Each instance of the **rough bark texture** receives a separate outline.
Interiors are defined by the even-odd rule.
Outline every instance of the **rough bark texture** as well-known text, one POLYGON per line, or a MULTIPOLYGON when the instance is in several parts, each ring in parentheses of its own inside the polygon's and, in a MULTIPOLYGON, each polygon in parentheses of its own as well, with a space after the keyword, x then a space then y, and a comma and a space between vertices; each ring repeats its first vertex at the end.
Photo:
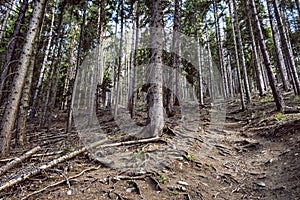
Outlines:
POLYGON ((254 0, 250 0, 250 6, 254 21, 254 25, 256 30, 256 36, 257 36, 263 57, 264 62, 272 92, 276 105, 277 110, 281 112, 285 111, 284 110, 284 101, 280 92, 278 88, 275 83, 275 77, 271 66, 270 59, 266 45, 264 41, 264 37, 262 31, 256 8, 256 6, 254 0))
POLYGON ((17 41, 17 36, 19 35, 21 27, 21 25, 25 16, 25 13, 28 7, 28 1, 26 0, 24 0, 21 7, 19 12, 17 21, 15 22, 14 29, 11 41, 9 44, 7 52, 4 63, 2 69, 0 80, 0 101, 1 101, 3 93, 3 91, 7 74, 9 70, 9 66, 11 62, 17 41))
POLYGON ((35 38, 38 33, 38 29, 39 21, 41 20, 43 11, 45 8, 46 0, 41 0, 36 2, 34 8, 32 18, 31 17, 29 28, 25 39, 25 43, 23 49, 19 62, 18 70, 15 76, 11 92, 8 103, 5 110, 2 120, 1 140, 1 152, 2 156, 8 155, 10 151, 10 147, 12 132, 16 118, 17 113, 21 97, 22 91, 24 85, 27 72, 29 66, 34 44, 35 38))
POLYGON ((147 125, 141 132, 137 137, 145 138, 154 137, 158 135, 158 133, 162 131, 164 125, 163 106, 163 97, 162 92, 163 94, 162 84, 163 82, 162 77, 162 38, 163 34, 162 29, 162 10, 161 6, 162 0, 153 0, 152 3, 152 12, 151 35, 151 60, 149 73, 150 87, 148 90, 149 94, 148 115, 147 125))
POLYGON ((36 147, 30 150, 21 156, 8 163, 4 166, 0 168, 0 176, 2 175, 9 170, 19 164, 25 160, 30 157, 41 149, 41 147, 39 146, 36 147))

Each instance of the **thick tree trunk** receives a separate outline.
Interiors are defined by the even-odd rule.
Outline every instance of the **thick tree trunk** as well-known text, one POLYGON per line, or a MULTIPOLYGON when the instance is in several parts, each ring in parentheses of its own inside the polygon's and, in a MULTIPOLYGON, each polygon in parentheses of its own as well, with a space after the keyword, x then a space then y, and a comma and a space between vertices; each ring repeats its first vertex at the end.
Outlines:
POLYGON ((16 118, 17 113, 25 80, 33 50, 34 42, 39 30, 38 26, 40 21, 42 17, 43 11, 45 8, 46 0, 42 0, 35 2, 34 8, 28 31, 25 39, 25 43, 23 49, 19 62, 18 70, 14 80, 11 92, 8 103, 5 110, 2 120, 1 140, 1 155, 3 156, 8 155, 10 151, 10 147, 12 132, 16 118))
POLYGON ((149 93, 148 114, 147 126, 142 130, 138 136, 142 138, 157 137, 158 133, 162 131, 164 125, 163 106, 163 90, 162 83, 163 85, 163 80, 162 71, 163 73, 162 64, 162 39, 163 35, 162 24, 162 10, 161 6, 162 2, 161 0, 153 0, 152 3, 152 20, 150 29, 151 37, 151 51, 150 70, 149 76, 150 84, 150 88, 148 89, 149 93))
POLYGON ((11 41, 9 44, 7 52, 2 69, 1 75, 0 78, 0 101, 1 101, 3 93, 3 91, 7 75, 11 61, 17 42, 17 36, 19 35, 21 27, 21 25, 25 16, 26 11, 28 7, 28 0, 24 0, 21 6, 18 16, 18 18, 15 23, 14 28, 13 34, 11 40, 11 41))
POLYGON ((264 37, 262 31, 259 19, 258 18, 258 14, 256 8, 255 2, 254 0, 250 0, 250 6, 252 14, 252 16, 254 20, 254 24, 256 31, 256 35, 259 41, 259 44, 261 48, 261 51, 263 55, 264 62, 267 72, 268 77, 272 92, 276 105, 277 110, 281 112, 285 111, 284 110, 284 101, 280 92, 278 88, 275 83, 275 80, 274 73, 273 73, 271 65, 268 51, 266 45, 264 41, 264 37))

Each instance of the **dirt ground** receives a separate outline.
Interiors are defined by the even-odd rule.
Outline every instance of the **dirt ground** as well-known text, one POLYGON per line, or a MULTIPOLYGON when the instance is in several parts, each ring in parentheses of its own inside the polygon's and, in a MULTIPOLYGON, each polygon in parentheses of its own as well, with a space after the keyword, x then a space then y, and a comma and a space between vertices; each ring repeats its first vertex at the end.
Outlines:
MULTIPOLYGON (((177 158, 165 163, 164 167, 153 169, 144 168, 141 172, 118 169, 112 169, 103 165, 91 157, 90 153, 85 153, 70 160, 59 164, 54 168, 45 171, 1 192, 0 200, 13 199, 104 199, 135 200, 194 199, 198 200, 225 199, 240 199, 293 200, 300 199, 300 113, 280 114, 274 110, 274 104, 269 96, 261 98, 256 97, 247 111, 240 111, 238 101, 227 101, 226 121, 220 130, 210 129, 210 120, 209 115, 212 111, 209 105, 201 108, 200 119, 198 127, 190 127, 189 124, 181 125, 176 122, 183 117, 180 113, 169 120, 162 136, 168 142, 180 135, 193 133, 195 137, 190 145, 177 158)), ((70 134, 64 134, 64 113, 60 113, 56 118, 52 119, 50 128, 38 128, 36 123, 32 121, 28 129, 30 136, 30 144, 25 149, 15 148, 11 156, 19 156, 39 143, 43 147, 43 151, 11 170, 1 177, 0 182, 4 182, 18 176, 30 169, 80 148, 80 141, 75 131, 70 134)), ((299 99, 286 94, 285 98, 288 106, 294 109, 299 109, 299 99)), ((107 133, 118 131, 115 123, 106 116, 106 129, 107 133)), ((129 147, 134 149, 153 148, 160 148, 163 144, 140 144, 129 147)), ((9 161, 3 158, 0 162, 1 167, 9 161)), ((100 118, 104 115, 105 111, 101 111, 100 118)), ((145 117, 140 113, 140 118, 145 117)))

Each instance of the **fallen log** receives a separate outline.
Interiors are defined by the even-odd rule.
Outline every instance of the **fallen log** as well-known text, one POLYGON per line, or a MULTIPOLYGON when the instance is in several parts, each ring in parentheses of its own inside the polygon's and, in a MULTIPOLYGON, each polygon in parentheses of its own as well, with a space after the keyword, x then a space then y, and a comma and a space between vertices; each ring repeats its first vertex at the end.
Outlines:
POLYGON ((70 159, 77 156, 91 148, 97 147, 98 146, 106 142, 108 140, 102 140, 97 142, 96 142, 86 147, 84 147, 78 150, 71 153, 58 158, 39 167, 34 168, 34 169, 24 173, 4 183, 1 183, 0 186, 0 192, 3 190, 8 188, 27 179, 32 176, 34 176, 40 173, 44 170, 52 167, 60 163, 70 159))
POLYGON ((13 160, 2 167, 0 169, 0 176, 7 172, 9 170, 22 162, 30 157, 42 148, 39 146, 36 147, 30 150, 21 156, 19 157, 17 157, 13 160))
POLYGON ((35 167, 35 168, 24 173, 6 182, 0 184, 0 192, 3 190, 8 188, 27 179, 32 176, 34 176, 40 173, 44 170, 51 168, 62 162, 66 161, 79 155, 83 153, 92 148, 99 147, 97 146, 108 147, 113 147, 125 145, 129 145, 133 144, 151 142, 161 140, 161 138, 159 137, 153 137, 155 138, 141 139, 142 140, 128 141, 123 142, 108 144, 103 144, 109 140, 106 139, 93 143, 86 147, 84 147, 78 150, 58 158, 39 167, 35 167))

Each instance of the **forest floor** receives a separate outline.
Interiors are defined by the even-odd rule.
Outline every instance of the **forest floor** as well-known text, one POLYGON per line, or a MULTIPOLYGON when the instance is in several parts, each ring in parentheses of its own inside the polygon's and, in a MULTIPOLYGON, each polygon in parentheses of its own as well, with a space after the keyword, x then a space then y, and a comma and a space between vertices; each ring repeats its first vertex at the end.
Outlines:
MULTIPOLYGON (((135 200, 194 199, 198 200, 225 199, 244 199, 293 200, 300 199, 300 113, 280 114, 274 110, 274 104, 270 95, 262 98, 256 97, 246 111, 240 111, 238 101, 227 101, 226 121, 222 130, 207 130, 210 122, 208 115, 210 107, 207 106, 201 109, 199 127, 191 127, 185 130, 172 120, 165 132, 171 131, 174 136, 181 131, 194 131, 197 138, 182 155, 182 158, 176 159, 166 164, 163 168, 136 174, 126 171, 111 169, 100 164, 86 153, 59 164, 54 168, 43 172, 1 192, 0 199, 99 199, 130 199, 135 200), (212 131, 218 132, 218 139, 212 138, 212 131), (209 153, 204 153, 204 147, 209 147, 209 153), (78 174, 77 178, 69 178, 78 174), (63 181, 67 178, 69 184, 63 181), (54 184, 61 181, 61 184, 54 184)), ((36 123, 32 121, 28 128, 31 146, 27 146, 26 151, 15 147, 11 156, 19 156, 35 145, 40 144, 43 152, 30 158, 1 177, 2 182, 24 172, 30 167, 39 166, 43 163, 50 161, 81 147, 79 139, 75 131, 70 134, 64 134, 65 114, 61 113, 52 121, 49 129, 38 128, 36 123), (45 153, 55 152, 49 156, 45 153)), ((299 109, 299 98, 289 95, 285 95, 286 104, 295 109, 299 109)), ((114 131, 115 126, 112 121, 108 119, 106 132, 114 131)), ((1 159, 0 167, 7 163, 8 159, 1 159)), ((137 144, 139 148, 147 144, 137 144)), ((172 140, 172 136, 168 136, 168 140, 172 140)), ((175 121, 181 117, 175 116, 175 121)))

